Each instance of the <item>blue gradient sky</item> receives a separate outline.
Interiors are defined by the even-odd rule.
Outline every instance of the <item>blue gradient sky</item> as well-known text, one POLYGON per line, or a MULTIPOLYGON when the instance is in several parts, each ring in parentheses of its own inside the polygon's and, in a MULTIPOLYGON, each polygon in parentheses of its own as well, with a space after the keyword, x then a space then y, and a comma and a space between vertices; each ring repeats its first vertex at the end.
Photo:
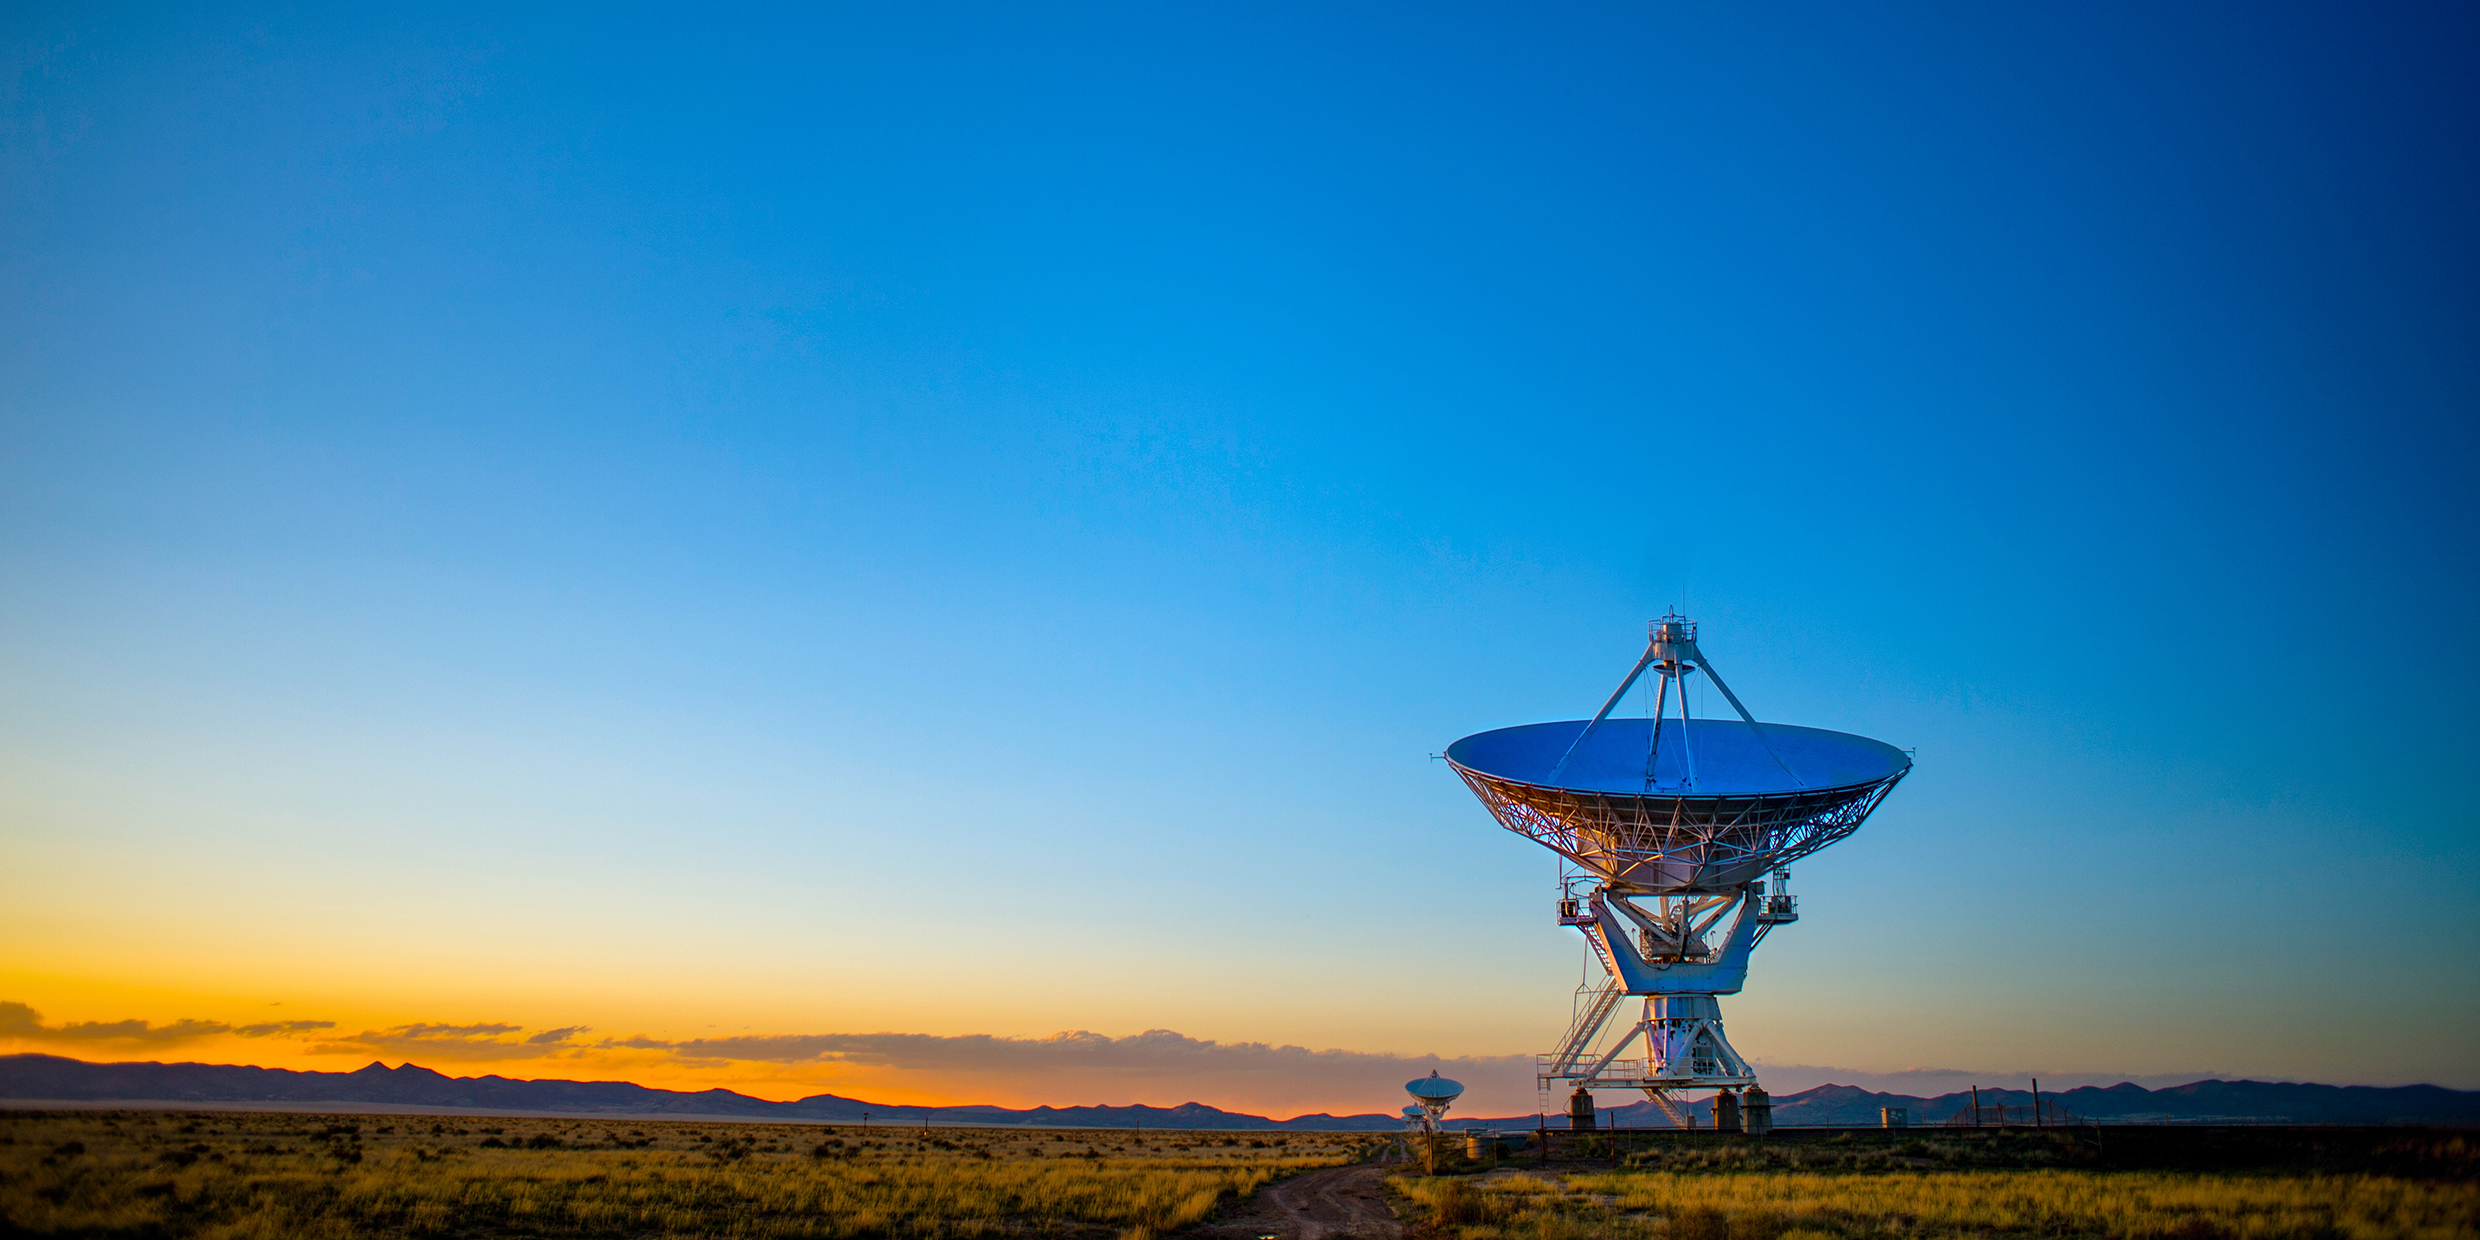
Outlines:
MULTIPOLYGON (((1731 1018, 1738 1046, 1767 1065, 2480 1083, 2480 888, 2474 885, 2474 466, 2480 463, 2480 22, 2466 6, 1624 6, 1542 8, 857 6, 841 10, 11 8, 0 215, 0 984, 51 1020, 248 1021, 275 1006, 358 1029, 497 1023, 599 1036, 1142 1033, 1418 1057, 1527 1055, 1558 1035, 1582 949, 1550 921, 1551 858, 1494 826, 1431 753, 1470 730, 1589 712, 1641 647, 1643 621, 1683 601, 1757 714, 1917 746, 1918 770, 1860 835, 1798 868, 1806 921, 1770 939, 1731 1018)), ((1176 1103, 1177 1077, 1054 1090, 962 1073, 888 1077, 833 1057, 698 1079, 787 1094, 838 1082, 929 1096, 1176 1103)), ((349 1068, 266 1038, 182 1054, 349 1068)), ((527 1074, 691 1072, 579 1054, 527 1074)), ((1298 1101, 1393 1109, 1387 1079, 1298 1101)), ((98 1040, 79 1053, 159 1058, 161 1044, 98 1040)), ((1236 1085, 1205 1101, 1290 1105, 1236 1085)))

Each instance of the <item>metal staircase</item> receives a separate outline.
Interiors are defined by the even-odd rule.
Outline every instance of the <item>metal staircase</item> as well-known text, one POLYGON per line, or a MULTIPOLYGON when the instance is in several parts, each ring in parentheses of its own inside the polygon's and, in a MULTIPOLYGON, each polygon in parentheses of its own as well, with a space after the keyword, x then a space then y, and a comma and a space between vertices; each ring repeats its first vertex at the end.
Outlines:
MULTIPOLYGON (((1605 982, 1580 1008, 1556 1054, 1537 1057, 1537 1101, 1542 1115, 1565 1111, 1566 1098, 1554 1096, 1553 1082, 1575 1077, 1579 1066, 1589 1052, 1592 1042, 1619 1001, 1625 997, 1625 987, 1615 977, 1605 982)), ((1578 993, 1583 996, 1590 987, 1580 987, 1578 993)))

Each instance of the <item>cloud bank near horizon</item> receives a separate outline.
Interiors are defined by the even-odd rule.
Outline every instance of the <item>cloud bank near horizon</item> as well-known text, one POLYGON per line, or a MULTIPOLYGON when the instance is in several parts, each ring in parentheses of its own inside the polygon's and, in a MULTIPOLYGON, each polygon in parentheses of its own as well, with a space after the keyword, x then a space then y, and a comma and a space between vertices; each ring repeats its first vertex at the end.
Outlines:
POLYGON ((1435 1071, 1464 1081, 1475 1101, 1530 1111, 1532 1056, 1413 1056, 1249 1042, 1224 1043, 1157 1028, 1121 1038, 1078 1029, 1040 1038, 884 1033, 703 1038, 672 1042, 642 1037, 611 1042, 614 1047, 653 1049, 700 1061, 835 1065, 892 1084, 936 1080, 1025 1099, 1029 1082, 1039 1082, 1047 1103, 1060 1104, 1060 1099, 1163 1102, 1252 1099, 1251 1105, 1302 1114, 1344 1107, 1355 1111, 1392 1110, 1400 1083, 1435 1071))
POLYGON ((1530 1056, 1464 1057, 1408 1056, 1252 1042, 1227 1043, 1191 1038, 1170 1030, 1156 1029, 1118 1038, 1089 1031, 1067 1031, 1041 1038, 1015 1038, 990 1035, 947 1036, 903 1033, 834 1034, 725 1037, 668 1042, 639 1037, 607 1045, 665 1049, 689 1057, 788 1063, 831 1061, 902 1071, 990 1071, 1047 1072, 1090 1070, 1188 1076, 1199 1072, 1322 1075, 1337 1072, 1362 1073, 1389 1065, 1421 1065, 1424 1072, 1440 1064, 1530 1064, 1530 1056))
POLYGON ((0 1001, 0 1039, 46 1042, 99 1042, 120 1041, 153 1044, 165 1044, 223 1035, 253 1038, 297 1035, 335 1027, 332 1021, 303 1020, 268 1022, 237 1026, 225 1022, 182 1019, 160 1026, 135 1018, 109 1022, 87 1021, 46 1027, 39 1012, 22 1002, 0 1001))
POLYGON ((1391 1109, 1400 1082, 1435 1071, 1464 1080, 1473 1099, 1530 1109, 1531 1056, 1413 1056, 1249 1042, 1225 1043, 1158 1029, 1118 1038, 1082 1029, 1037 1038, 873 1032, 664 1039, 647 1035, 589 1038, 590 1026, 577 1025, 534 1031, 506 1022, 416 1022, 337 1035, 333 1021, 299 1021, 248 1027, 188 1018, 161 1026, 140 1019, 47 1027, 25 1003, 0 1003, 0 1041, 79 1042, 137 1050, 228 1035, 284 1037, 303 1055, 356 1056, 463 1065, 532 1061, 586 1061, 598 1072, 656 1065, 695 1071, 747 1069, 763 1084, 824 1092, 878 1089, 957 1095, 958 1102, 994 1101, 1017 1105, 1192 1101, 1303 1113, 1334 1109, 1391 1109))
MULTIPOLYGON (((1119 1037, 1079 1029, 1036 1038, 884 1032, 766 1035, 673 1039, 645 1036, 588 1038, 591 1026, 575 1025, 532 1031, 518 1024, 415 1022, 338 1036, 335 1021, 295 1020, 244 1025, 186 1018, 159 1025, 138 1018, 48 1025, 25 1003, 0 1000, 0 1041, 139 1050, 226 1036, 291 1042, 307 1055, 358 1056, 461 1065, 533 1061, 593 1061, 598 1072, 654 1063, 695 1070, 753 1068, 770 1083, 814 1085, 813 1092, 884 1088, 984 1095, 957 1100, 1015 1105, 1207 1101, 1270 1112, 1390 1110, 1398 1083, 1436 1071, 1467 1084, 1466 1113, 1494 1115, 1529 1114, 1535 1107, 1531 1056, 1419 1056, 1193 1038, 1165 1028, 1119 1037), (826 1082, 798 1070, 826 1069, 826 1082)), ((2226 1072, 2119 1074, 1919 1067, 1880 1071, 1812 1065, 1759 1063, 1767 1088, 1785 1094, 1829 1084, 1924 1097, 1952 1093, 1974 1085, 2019 1087, 2035 1075, 2047 1090, 2132 1083, 2151 1088, 2235 1076, 2226 1072)))
POLYGON ((573 1026, 541 1031, 520 1039, 509 1036, 523 1032, 524 1026, 500 1023, 451 1024, 418 1022, 344 1036, 318 1039, 309 1050, 316 1054, 393 1054, 407 1059, 426 1058, 464 1062, 488 1062, 578 1056, 589 1047, 573 1039, 590 1027, 573 1026))

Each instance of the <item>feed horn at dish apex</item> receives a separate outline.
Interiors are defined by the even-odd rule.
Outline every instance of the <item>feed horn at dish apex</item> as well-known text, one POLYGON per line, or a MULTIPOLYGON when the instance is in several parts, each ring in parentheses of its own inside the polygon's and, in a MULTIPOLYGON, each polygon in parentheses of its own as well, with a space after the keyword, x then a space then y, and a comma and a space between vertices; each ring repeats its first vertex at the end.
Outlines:
POLYGON ((1502 826, 1554 851, 1562 860, 1558 921, 1581 931, 1604 969, 1603 981, 1580 988, 1566 1035, 1555 1052, 1537 1057, 1537 1082, 1546 1112, 1560 1090, 1569 1090, 1573 1123, 1592 1126, 1592 1089, 1640 1090, 1681 1127, 1693 1126, 1682 1092, 1714 1089, 1716 1124, 1762 1132, 1771 1108, 1752 1070, 1724 1035, 1718 997, 1742 990, 1753 950, 1774 928, 1797 921, 1796 901, 1785 891, 1789 863, 1853 834, 1912 767, 1906 752, 1866 736, 1755 720, 1699 647, 1695 622, 1672 613, 1650 624, 1646 650, 1593 718, 1521 725, 1468 735, 1447 747, 1446 761, 1502 826), (1738 717, 1693 718, 1686 691, 1689 676, 1702 674, 1738 717), (1642 1017, 1613 1040, 1604 1036, 1623 999, 1642 998, 1642 1017), (1645 715, 1613 718, 1613 711, 1652 672, 1645 715))

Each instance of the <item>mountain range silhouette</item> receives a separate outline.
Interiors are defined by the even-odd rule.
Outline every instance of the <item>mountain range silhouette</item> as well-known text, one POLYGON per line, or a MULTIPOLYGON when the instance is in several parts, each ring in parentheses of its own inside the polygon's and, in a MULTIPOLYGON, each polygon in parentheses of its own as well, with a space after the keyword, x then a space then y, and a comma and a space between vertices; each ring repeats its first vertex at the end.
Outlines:
MULTIPOLYGON (((280 1109, 286 1103, 326 1109, 355 1105, 554 1114, 857 1123, 1315 1131, 1392 1131, 1403 1122, 1392 1114, 1306 1115, 1280 1120, 1197 1104, 1010 1108, 986 1105, 927 1107, 879 1103, 824 1094, 778 1103, 727 1090, 673 1091, 614 1081, 524 1080, 496 1076, 454 1077, 409 1062, 391 1069, 379 1061, 346 1073, 190 1063, 94 1063, 45 1054, 0 1055, 0 1098, 19 1104, 115 1102, 280 1109)), ((2079 1117, 2107 1122, 2480 1126, 2480 1093, 2427 1085, 2380 1087, 2208 1080, 2153 1091, 2129 1083, 2042 1093, 2042 1097, 2079 1117)), ((1882 1107, 1905 1107, 1915 1125, 1938 1123, 1972 1104, 1968 1091, 1925 1098, 1830 1084, 1773 1099, 1777 1125, 1876 1125, 1882 1107)), ((1650 1102, 1604 1108, 1603 1123, 1642 1127, 1669 1126, 1650 1102)), ((1535 1115, 1490 1118, 1450 1117, 1449 1127, 1532 1128, 1535 1115)), ((2029 1090, 1982 1088, 1983 1105, 2030 1106, 2029 1090)))

